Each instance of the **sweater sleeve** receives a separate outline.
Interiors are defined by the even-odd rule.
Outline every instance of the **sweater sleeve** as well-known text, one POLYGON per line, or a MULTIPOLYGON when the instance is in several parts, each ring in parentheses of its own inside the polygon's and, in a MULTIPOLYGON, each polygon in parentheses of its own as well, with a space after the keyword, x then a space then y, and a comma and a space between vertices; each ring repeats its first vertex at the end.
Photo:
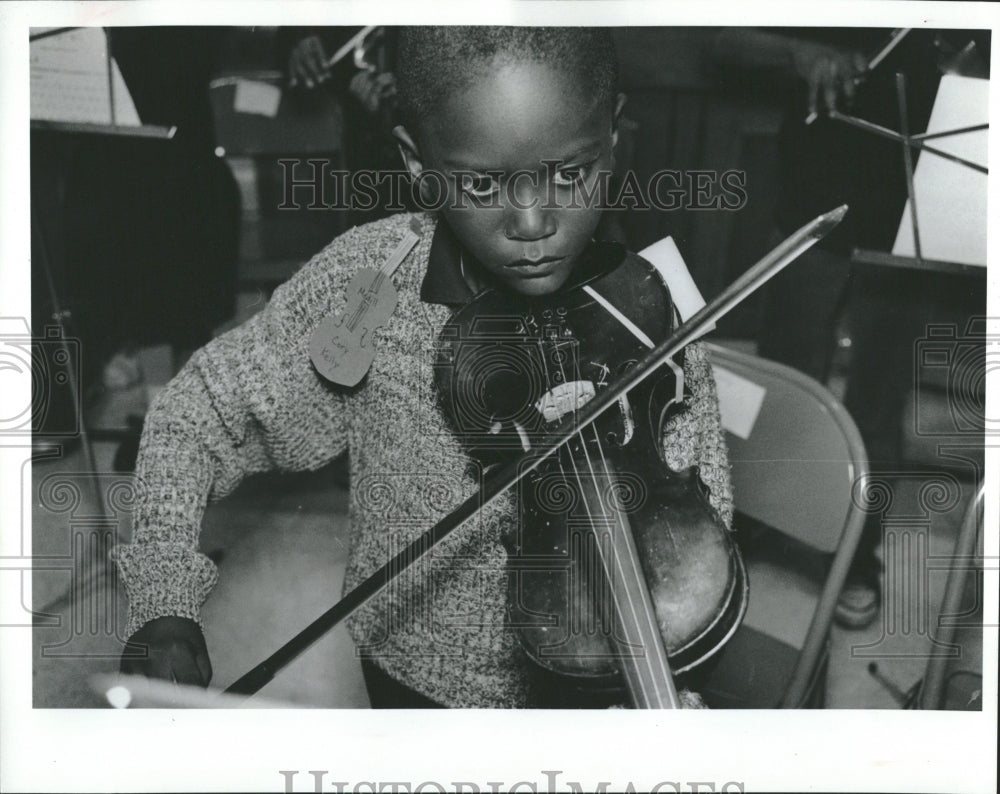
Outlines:
POLYGON ((721 423, 715 380, 705 347, 696 341, 685 349, 684 371, 685 381, 690 391, 686 409, 677 413, 666 422, 662 433, 666 464, 676 471, 697 465, 701 480, 709 490, 709 502, 718 513, 727 527, 731 528, 733 513, 733 497, 728 458, 728 452, 721 423))
POLYGON ((248 475, 269 470, 297 471, 320 468, 346 448, 349 396, 323 383, 314 372, 308 354, 308 339, 315 325, 342 300, 346 276, 341 271, 350 249, 350 232, 332 243, 275 293, 269 304, 246 323, 203 347, 155 399, 146 418, 136 469, 138 491, 132 542, 112 549, 129 599, 128 637, 150 619, 170 615, 200 620, 200 608, 218 578, 214 564, 198 550, 201 521, 207 503, 231 492, 248 475))

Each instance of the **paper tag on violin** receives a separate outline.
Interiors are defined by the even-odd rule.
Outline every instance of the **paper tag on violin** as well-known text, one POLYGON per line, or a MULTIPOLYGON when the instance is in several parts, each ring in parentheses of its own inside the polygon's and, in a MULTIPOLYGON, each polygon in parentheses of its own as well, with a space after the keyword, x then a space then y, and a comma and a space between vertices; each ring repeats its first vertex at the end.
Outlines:
POLYGON ((398 303, 398 294, 391 280, 392 275, 419 240, 418 227, 415 222, 381 269, 362 268, 353 275, 346 291, 346 305, 342 312, 327 316, 314 331, 309 344, 310 358, 317 371, 326 379, 341 386, 352 387, 358 384, 371 368, 375 354, 374 338, 378 330, 388 322, 398 303))
MULTIPOLYGON (((686 321, 706 304, 672 238, 668 236, 639 252, 639 254, 653 265, 661 275, 671 294, 671 298, 681 317, 682 321, 686 321)), ((715 323, 706 326, 696 339, 715 329, 715 323)))

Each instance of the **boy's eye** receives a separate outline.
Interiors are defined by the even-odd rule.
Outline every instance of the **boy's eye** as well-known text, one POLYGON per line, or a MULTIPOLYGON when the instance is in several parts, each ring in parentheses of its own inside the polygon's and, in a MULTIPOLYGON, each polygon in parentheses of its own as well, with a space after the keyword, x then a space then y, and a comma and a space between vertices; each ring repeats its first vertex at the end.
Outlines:
POLYGON ((569 166, 558 169, 554 172, 554 184, 562 186, 566 186, 574 184, 581 184, 587 177, 589 173, 590 164, 580 165, 569 166))
POLYGON ((463 190, 477 197, 487 197, 499 189, 499 183, 495 178, 489 175, 481 175, 463 174, 462 179, 462 186, 463 190))

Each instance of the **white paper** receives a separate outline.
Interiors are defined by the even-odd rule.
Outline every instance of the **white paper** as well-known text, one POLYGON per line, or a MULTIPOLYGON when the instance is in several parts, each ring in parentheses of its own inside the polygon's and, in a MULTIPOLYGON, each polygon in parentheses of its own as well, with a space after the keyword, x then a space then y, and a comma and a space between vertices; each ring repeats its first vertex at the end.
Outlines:
POLYGON ((720 366, 712 364, 717 388, 721 419, 723 429, 744 440, 749 439, 766 395, 766 389, 758 384, 720 366))
POLYGON ((282 91, 279 87, 259 81, 241 79, 236 84, 234 99, 234 110, 239 113, 256 114, 271 118, 277 115, 282 95, 282 91))
MULTIPOLYGON (((986 266, 987 198, 988 175, 927 152, 920 155, 914 174, 914 188, 922 257, 929 259, 986 266)), ((941 80, 927 128, 927 132, 941 132, 988 122, 989 80, 945 74, 941 80)), ((987 166, 988 129, 928 140, 928 145, 983 166, 987 166)), ((915 256, 910 201, 907 201, 892 253, 899 256, 915 256)))
POLYGON ((30 117, 34 120, 130 126, 140 126, 140 120, 132 99, 116 62, 111 61, 111 80, 113 88, 109 90, 107 39, 103 28, 79 28, 33 41, 30 46, 30 117), (114 118, 111 112, 111 93, 114 97, 114 118))
MULTIPOLYGON (((672 299, 682 319, 686 321, 704 306, 706 302, 694 282, 678 249, 672 238, 668 236, 644 249, 638 254, 656 267, 670 291, 672 299)), ((715 329, 714 323, 705 327, 699 337, 715 329)))

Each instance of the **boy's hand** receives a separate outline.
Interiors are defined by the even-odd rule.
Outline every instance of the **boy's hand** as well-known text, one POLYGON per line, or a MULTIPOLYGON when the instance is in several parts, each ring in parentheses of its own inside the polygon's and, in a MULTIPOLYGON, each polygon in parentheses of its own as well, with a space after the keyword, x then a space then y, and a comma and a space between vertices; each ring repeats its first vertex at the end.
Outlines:
POLYGON ((129 646, 145 646, 148 650, 144 659, 135 656, 135 649, 127 647, 122 656, 120 671, 125 674, 142 675, 182 684, 207 687, 212 678, 212 669, 202 631, 195 621, 185 618, 169 616, 157 618, 143 625, 128 641, 129 646))

